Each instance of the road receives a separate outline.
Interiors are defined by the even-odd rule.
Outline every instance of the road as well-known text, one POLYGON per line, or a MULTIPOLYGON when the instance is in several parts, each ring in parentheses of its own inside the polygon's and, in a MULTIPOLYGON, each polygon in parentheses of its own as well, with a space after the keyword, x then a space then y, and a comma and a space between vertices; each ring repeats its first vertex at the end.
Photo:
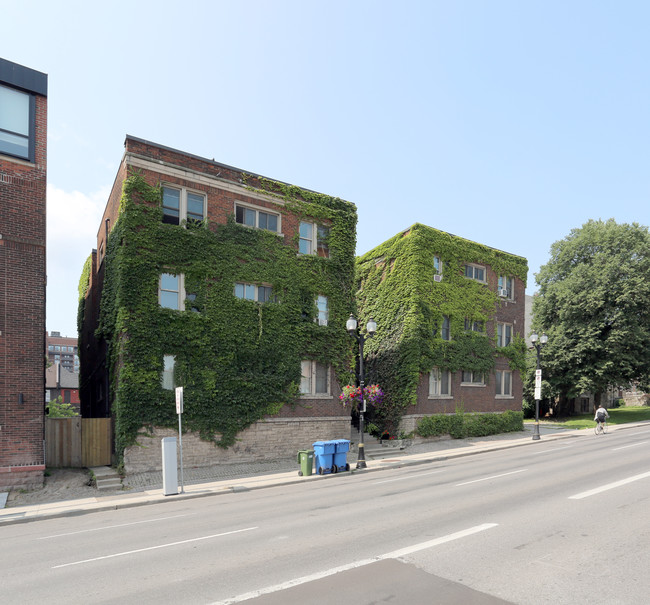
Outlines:
POLYGON ((192 500, 169 500, 163 504, 7 526, 0 529, 0 601, 8 603, 250 603, 256 605, 296 603, 325 604, 415 603, 627 604, 648 603, 650 556, 650 427, 640 427, 599 436, 588 435, 422 465, 375 473, 342 474, 301 484, 192 500))

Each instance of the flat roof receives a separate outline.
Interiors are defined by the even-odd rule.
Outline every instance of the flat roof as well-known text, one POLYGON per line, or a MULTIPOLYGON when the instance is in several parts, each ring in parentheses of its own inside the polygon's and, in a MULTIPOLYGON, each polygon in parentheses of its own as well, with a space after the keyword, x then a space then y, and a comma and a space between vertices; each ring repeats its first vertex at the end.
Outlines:
POLYGON ((6 84, 15 88, 21 89, 27 92, 38 94, 43 96, 47 96, 47 83, 48 75, 1 58, 0 59, 0 84, 6 84))

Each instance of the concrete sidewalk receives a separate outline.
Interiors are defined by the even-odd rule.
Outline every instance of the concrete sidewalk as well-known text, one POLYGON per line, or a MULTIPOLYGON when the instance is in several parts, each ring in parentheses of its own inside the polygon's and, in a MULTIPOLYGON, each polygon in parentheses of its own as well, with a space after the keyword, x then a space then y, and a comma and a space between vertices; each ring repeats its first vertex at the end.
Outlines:
MULTIPOLYGON (((131 492, 114 492, 110 495, 97 495, 96 497, 6 508, 0 508, 0 525, 4 525, 42 519, 46 519, 174 501, 313 481, 334 480, 342 474, 313 475, 305 478, 298 475, 298 463, 294 462, 292 470, 285 470, 278 472, 266 472, 256 464, 240 465, 240 476, 234 476, 233 464, 212 469, 213 477, 205 482, 188 485, 185 481, 184 492, 166 497, 160 487, 131 492)), ((372 472, 428 463, 493 451, 526 446, 539 447, 559 439, 582 438, 596 438, 591 429, 574 430, 560 429, 540 423, 541 440, 532 440, 533 425, 527 424, 525 430, 521 432, 460 440, 443 440, 419 443, 401 451, 387 448, 381 457, 373 459, 366 455, 367 469, 355 470, 356 452, 350 452, 349 462, 352 469, 351 474, 372 472)), ((650 422, 609 426, 609 432, 646 425, 650 422)), ((126 477, 125 482, 129 486, 130 477, 126 477)), ((160 479, 161 472, 153 473, 160 479)))

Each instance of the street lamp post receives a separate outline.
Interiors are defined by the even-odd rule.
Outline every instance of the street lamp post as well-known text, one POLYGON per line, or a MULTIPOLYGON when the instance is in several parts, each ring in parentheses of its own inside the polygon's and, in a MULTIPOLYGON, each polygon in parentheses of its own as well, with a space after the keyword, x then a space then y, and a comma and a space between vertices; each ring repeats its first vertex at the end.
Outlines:
POLYGON ((377 324, 371 317, 367 323, 365 336, 357 331, 358 324, 352 313, 346 323, 346 328, 350 335, 357 339, 359 346, 359 380, 362 396, 362 402, 359 413, 359 425, 360 437, 358 447, 358 456, 356 468, 361 469, 367 468, 365 459, 364 442, 364 413, 366 410, 366 402, 364 388, 365 375, 364 372, 364 343, 367 338, 372 338, 376 332, 377 328, 377 324))
POLYGON ((543 333, 540 337, 534 330, 530 337, 530 338, 536 351, 536 370, 537 370, 535 378, 535 419, 536 419, 532 440, 540 440, 539 423, 539 404, 541 397, 541 349, 548 341, 548 336, 543 333))

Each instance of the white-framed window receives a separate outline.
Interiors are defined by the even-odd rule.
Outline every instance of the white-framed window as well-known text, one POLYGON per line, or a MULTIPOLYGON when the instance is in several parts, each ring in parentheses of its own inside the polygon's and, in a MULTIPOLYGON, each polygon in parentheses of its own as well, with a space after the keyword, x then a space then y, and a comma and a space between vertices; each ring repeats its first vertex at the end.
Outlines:
POLYGON ((330 397, 329 366, 313 360, 303 360, 301 363, 301 376, 300 391, 302 397, 330 397))
POLYGON ((168 390, 174 390, 175 386, 174 374, 175 364, 175 356, 169 355, 163 355, 163 370, 161 378, 161 384, 163 389, 168 390))
POLYGON ((276 298, 273 294, 271 286, 237 282, 235 285, 234 293, 237 298, 247 300, 263 303, 266 302, 276 302, 276 298))
POLYGON ((513 277, 504 276, 498 276, 498 293, 500 297, 512 300, 514 299, 513 277))
POLYGON ((471 320, 467 318, 465 320, 465 332, 471 331, 483 334, 485 333, 485 325, 483 321, 471 320))
POLYGON ((508 346, 512 341, 513 330, 513 326, 509 324, 497 322, 497 347, 503 347, 508 346))
POLYGON ((182 274, 163 273, 160 278, 159 287, 159 306, 175 310, 184 310, 184 280, 182 274))
POLYGON ((328 297, 322 295, 318 295, 316 302, 318 313, 317 321, 319 325, 324 326, 328 325, 329 312, 328 303, 328 297))
POLYGON ((17 157, 31 162, 35 161, 35 99, 34 95, 2 85, 0 85, 0 153, 17 157))
POLYGON ((262 209, 237 203, 235 206, 235 219, 237 223, 253 228, 268 230, 276 233, 280 232, 281 223, 279 214, 262 209))
POLYGON ((451 397, 451 372, 447 370, 442 370, 439 368, 434 367, 429 374, 429 397, 451 397))
POLYGON ((441 336, 442 340, 449 341, 451 340, 451 325, 449 316, 443 315, 441 331, 441 336))
POLYGON ((440 257, 441 256, 434 255, 433 260, 434 274, 437 275, 442 275, 443 267, 443 262, 440 257))
POLYGON ((496 370, 495 374, 496 380, 496 395, 503 397, 512 397, 512 372, 507 370, 496 370))
POLYGON ((484 283, 486 282, 486 270, 484 266, 472 264, 465 264, 464 271, 465 277, 484 283))
POLYGON ((164 223, 179 225, 183 219, 189 222, 200 222, 206 217, 206 198, 204 194, 191 191, 185 188, 163 185, 163 199, 162 206, 164 223))
POLYGON ((484 386, 485 384, 484 374, 472 371, 462 371, 462 376, 461 380, 463 385, 480 386, 484 386))
POLYGON ((329 238, 329 228, 315 223, 301 221, 299 227, 299 253, 306 255, 316 255, 327 258, 329 257, 328 236, 329 238))

